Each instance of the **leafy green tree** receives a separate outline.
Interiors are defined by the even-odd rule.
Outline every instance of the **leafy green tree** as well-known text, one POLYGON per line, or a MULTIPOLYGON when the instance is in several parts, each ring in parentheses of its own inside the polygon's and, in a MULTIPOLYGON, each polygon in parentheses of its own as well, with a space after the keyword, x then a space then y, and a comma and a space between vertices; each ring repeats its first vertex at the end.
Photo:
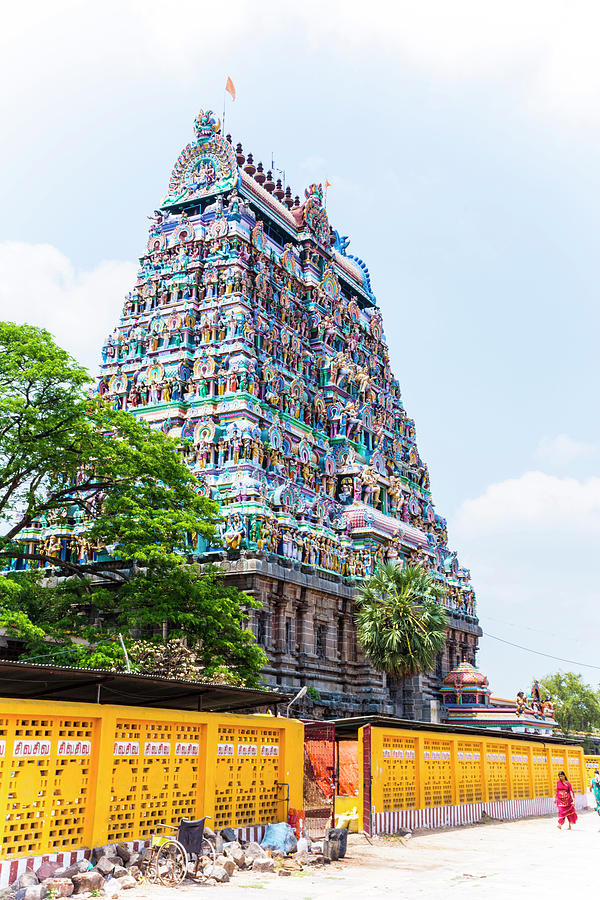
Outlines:
POLYGON ((206 569, 181 561, 175 565, 167 562, 139 571, 117 590, 97 589, 72 576, 51 587, 41 585, 35 573, 16 573, 0 578, 0 624, 9 634, 20 637, 27 649, 26 658, 36 661, 95 668, 125 669, 125 659, 119 638, 121 634, 134 670, 193 680, 218 681, 256 686, 267 659, 246 624, 249 610, 260 606, 260 602, 224 583, 220 571, 213 566, 206 569))
POLYGON ((405 677, 432 670, 435 665, 437 654, 444 648, 447 619, 445 608, 438 602, 443 595, 443 591, 435 582, 427 570, 419 566, 406 566, 402 568, 393 564, 386 563, 377 568, 374 575, 364 583, 358 591, 356 619, 359 639, 369 659, 376 669, 393 676, 405 677))
POLYGON ((136 666, 168 665, 170 651, 172 668, 182 669, 173 642, 183 642, 203 678, 220 677, 255 685, 266 659, 244 622, 255 600, 226 585, 218 572, 187 564, 191 535, 217 543, 218 506, 200 492, 198 481, 180 457, 176 442, 125 411, 114 410, 87 392, 90 375, 53 341, 48 332, 31 326, 0 322, 0 563, 20 558, 31 564, 52 564, 64 577, 55 584, 42 583, 41 572, 19 572, 0 578, 0 626, 25 641, 29 658, 97 668, 123 667, 120 633, 128 648, 141 641, 152 644, 152 652, 135 647, 133 658, 136 666), (123 564, 117 567, 77 551, 64 560, 50 544, 30 553, 21 537, 41 523, 76 528, 89 545, 111 551, 104 555, 123 564), (116 583, 117 590, 100 589, 93 584, 89 574, 101 574, 102 580, 116 583))
POLYGON ((563 734, 584 733, 600 728, 600 698, 598 692, 584 682, 581 675, 570 672, 547 675, 541 682, 542 692, 551 698, 554 708, 554 716, 563 734))
POLYGON ((249 609, 261 607, 261 603, 233 587, 225 585, 218 568, 183 564, 178 566, 160 565, 139 573, 129 582, 122 587, 119 593, 119 624, 129 632, 164 640, 182 638, 194 652, 199 666, 206 675, 213 675, 225 668, 234 672, 247 685, 255 685, 266 660, 252 633, 245 625, 249 609))
POLYGON ((84 574, 78 559, 63 560, 46 549, 29 555, 17 539, 23 532, 42 519, 50 523, 73 513, 86 522, 86 535, 90 541, 111 546, 120 558, 141 563, 174 559, 175 553, 187 550, 190 533, 215 540, 218 506, 200 493, 196 479, 178 455, 176 442, 125 411, 113 410, 99 398, 91 398, 84 388, 92 381, 87 372, 53 341, 48 332, 31 326, 0 322, 0 557, 53 563, 64 571, 84 574))
POLYGON ((114 631, 108 631, 99 626, 100 618, 114 603, 114 592, 99 588, 93 589, 89 581, 76 577, 60 580, 54 585, 42 584, 40 572, 19 572, 0 577, 0 626, 8 634, 21 640, 25 649, 24 658, 36 662, 94 668, 124 668, 124 657, 118 638, 114 631))

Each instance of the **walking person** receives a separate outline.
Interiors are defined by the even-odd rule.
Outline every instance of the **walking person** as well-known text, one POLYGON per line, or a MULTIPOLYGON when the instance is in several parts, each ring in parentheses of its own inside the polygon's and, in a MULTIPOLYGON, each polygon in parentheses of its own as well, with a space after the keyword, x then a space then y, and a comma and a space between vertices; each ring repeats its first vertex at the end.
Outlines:
POLYGON ((590 789, 593 792, 596 804, 596 811, 600 816, 600 773, 599 769, 595 769, 595 773, 591 780, 590 789))
POLYGON ((574 806, 574 791, 564 771, 558 772, 558 778, 556 790, 556 804, 558 808, 558 824, 557 826, 560 830, 566 818, 568 821, 568 830, 571 830, 571 825, 577 821, 577 815, 574 806))

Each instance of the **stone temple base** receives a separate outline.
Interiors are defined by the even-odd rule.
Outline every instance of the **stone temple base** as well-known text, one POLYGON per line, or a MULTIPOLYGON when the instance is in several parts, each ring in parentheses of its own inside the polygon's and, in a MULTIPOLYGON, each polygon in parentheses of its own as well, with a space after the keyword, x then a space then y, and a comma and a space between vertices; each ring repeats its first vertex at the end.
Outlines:
POLYGON ((269 661, 265 674, 267 682, 293 692, 305 684, 309 689, 306 697, 294 707, 294 714, 311 718, 337 718, 361 715, 391 715, 425 721, 437 721, 441 680, 453 666, 464 659, 475 664, 478 639, 482 632, 476 619, 449 610, 448 642, 434 673, 401 680, 390 678, 375 671, 366 660, 357 641, 354 620, 354 585, 352 580, 299 563, 285 560, 273 554, 256 551, 210 553, 210 559, 223 569, 227 581, 262 602, 262 609, 252 611, 251 626, 269 661))

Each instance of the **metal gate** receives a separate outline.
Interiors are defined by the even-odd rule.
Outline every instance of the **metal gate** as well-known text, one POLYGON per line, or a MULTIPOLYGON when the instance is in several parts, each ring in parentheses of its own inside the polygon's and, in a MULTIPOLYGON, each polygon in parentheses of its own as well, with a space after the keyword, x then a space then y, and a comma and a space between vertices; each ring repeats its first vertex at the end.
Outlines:
POLYGON ((305 831, 308 836, 314 839, 323 837, 327 828, 334 823, 335 801, 335 725, 328 723, 315 722, 305 723, 304 734, 304 797, 305 831))
POLYGON ((362 737, 359 743, 359 753, 362 753, 362 828, 366 834, 371 835, 372 831, 371 783, 371 725, 366 725, 361 728, 359 732, 362 737))

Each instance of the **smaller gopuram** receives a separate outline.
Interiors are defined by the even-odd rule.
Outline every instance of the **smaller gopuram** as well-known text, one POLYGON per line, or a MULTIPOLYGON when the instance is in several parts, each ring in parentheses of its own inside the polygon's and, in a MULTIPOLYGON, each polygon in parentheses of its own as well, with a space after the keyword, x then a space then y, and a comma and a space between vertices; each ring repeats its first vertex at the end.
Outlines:
MULTIPOLYGON (((195 135, 175 162, 164 199, 152 218, 136 282, 125 301, 120 321, 104 345, 98 390, 115 408, 126 409, 177 440, 203 491, 219 503, 223 517, 222 548, 190 544, 193 557, 217 562, 234 584, 263 601, 250 622, 269 659, 266 679, 289 688, 310 686, 305 711, 314 716, 386 713, 421 719, 435 718, 442 677, 465 657, 474 663, 480 630, 469 573, 448 546, 446 522, 433 505, 427 466, 419 454, 414 423, 404 410, 399 383, 392 373, 382 320, 366 263, 348 250, 349 240, 330 226, 321 184, 308 185, 301 198, 222 132, 213 113, 201 111, 194 123, 195 135), (433 674, 399 683, 373 671, 357 645, 353 601, 355 587, 383 560, 424 564, 444 587, 449 619, 447 646, 433 674)), ((31 541, 61 541, 62 553, 78 552, 69 535, 44 522, 31 541)))
POLYGON ((492 696, 488 680, 475 666, 464 661, 449 672, 443 679, 442 698, 442 717, 447 723, 489 728, 495 730, 502 729, 516 732, 549 735, 558 727, 554 717, 552 701, 548 698, 542 701, 538 683, 534 682, 530 696, 526 697, 523 692, 519 692, 516 702, 492 696))

